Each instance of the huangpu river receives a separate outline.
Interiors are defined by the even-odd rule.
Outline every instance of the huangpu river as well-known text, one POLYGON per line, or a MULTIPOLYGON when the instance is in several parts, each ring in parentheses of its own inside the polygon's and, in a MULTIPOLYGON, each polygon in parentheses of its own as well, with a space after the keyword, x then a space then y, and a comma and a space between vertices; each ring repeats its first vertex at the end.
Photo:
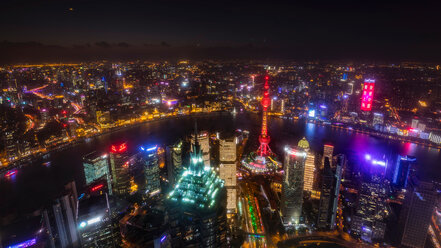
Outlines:
MULTIPOLYGON (((20 216, 39 208, 62 192, 65 184, 74 179, 80 192, 85 181, 82 163, 82 157, 86 154, 95 150, 105 153, 111 144, 117 141, 127 140, 129 150, 136 150, 141 145, 149 144, 168 145, 193 132, 195 119, 197 121, 198 129, 213 132, 219 131, 230 132, 239 129, 251 131, 247 150, 257 149, 258 137, 260 128, 261 116, 253 113, 239 113, 235 115, 228 113, 213 113, 208 115, 198 116, 188 116, 177 118, 159 120, 127 128, 99 136, 86 143, 81 143, 63 150, 51 153, 48 159, 41 159, 19 169, 16 175, 10 178, 0 178, 0 216, 20 216), (50 166, 46 162, 50 160, 50 166)), ((441 154, 440 150, 413 144, 373 137, 368 135, 305 122, 301 120, 293 120, 277 118, 269 118, 270 148, 282 158, 285 145, 296 145, 301 138, 305 137, 310 143, 311 150, 318 153, 322 153, 324 143, 330 143, 334 145, 334 154, 342 153, 347 155, 350 163, 361 163, 367 153, 372 157, 388 161, 388 167, 394 167, 397 155, 410 155, 418 158, 418 173, 423 179, 441 181, 441 154)))

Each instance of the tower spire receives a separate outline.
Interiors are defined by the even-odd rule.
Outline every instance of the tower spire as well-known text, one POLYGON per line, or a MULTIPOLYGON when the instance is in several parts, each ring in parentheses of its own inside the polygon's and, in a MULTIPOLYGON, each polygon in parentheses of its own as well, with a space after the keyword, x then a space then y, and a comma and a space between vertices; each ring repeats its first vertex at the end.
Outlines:
POLYGON ((270 104, 269 89, 269 82, 268 84, 269 77, 267 73, 264 78, 265 82, 263 95, 261 103, 262 105, 262 124, 261 133, 259 137, 260 146, 259 147, 257 153, 261 156, 265 156, 270 155, 271 151, 268 145, 270 141, 270 138, 268 134, 267 127, 267 118, 268 114, 267 111, 270 104))

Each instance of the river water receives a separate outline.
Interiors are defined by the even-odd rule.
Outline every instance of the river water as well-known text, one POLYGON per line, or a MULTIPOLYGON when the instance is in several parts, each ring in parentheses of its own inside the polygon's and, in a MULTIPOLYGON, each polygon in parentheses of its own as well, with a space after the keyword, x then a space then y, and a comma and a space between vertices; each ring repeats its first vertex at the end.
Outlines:
MULTIPOLYGON (((51 153, 49 160, 51 161, 50 167, 43 165, 43 160, 33 162, 31 165, 21 168, 16 175, 8 179, 0 177, 0 217, 22 215, 38 208, 63 191, 63 185, 71 180, 75 180, 79 189, 85 182, 81 156, 95 150, 105 153, 111 144, 117 141, 127 140, 129 150, 135 150, 141 145, 167 145, 191 133, 194 128, 194 120, 196 119, 200 130, 228 132, 238 129, 245 129, 250 131, 249 146, 256 150, 261 117, 251 113, 240 113, 234 116, 229 113, 216 113, 211 115, 192 117, 182 117, 178 119, 168 119, 151 122, 99 136, 87 143, 83 143, 61 151, 51 153)), ((335 146, 334 153, 343 153, 348 155, 351 163, 357 163, 364 159, 365 154, 369 154, 374 158, 387 159, 392 167, 398 154, 416 156, 419 162, 418 173, 423 178, 441 181, 441 152, 437 149, 425 147, 413 144, 377 138, 367 135, 315 124, 278 118, 269 118, 269 133, 271 137, 270 147, 281 157, 283 156, 283 149, 285 145, 295 145, 304 136, 310 142, 311 150, 322 154, 324 143, 331 143, 335 146)))

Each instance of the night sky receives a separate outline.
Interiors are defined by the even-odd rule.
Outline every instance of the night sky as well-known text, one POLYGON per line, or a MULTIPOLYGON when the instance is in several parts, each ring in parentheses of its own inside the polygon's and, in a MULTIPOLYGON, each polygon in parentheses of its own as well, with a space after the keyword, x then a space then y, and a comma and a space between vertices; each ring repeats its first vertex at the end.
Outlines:
POLYGON ((0 51, 3 55, 0 61, 51 60, 73 60, 106 58, 157 57, 283 58, 296 59, 370 59, 377 60, 388 59, 441 60, 441 1, 426 2, 416 1, 354 1, 288 1, 284 2, 218 1, 200 1, 98 0, 3 0, 0 10, 0 51))

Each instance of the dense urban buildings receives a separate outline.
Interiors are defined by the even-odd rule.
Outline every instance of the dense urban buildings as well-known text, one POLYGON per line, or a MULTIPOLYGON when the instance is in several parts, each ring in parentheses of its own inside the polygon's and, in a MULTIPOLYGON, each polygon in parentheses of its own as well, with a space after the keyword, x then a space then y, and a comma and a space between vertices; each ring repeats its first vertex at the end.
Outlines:
POLYGON ((331 242, 347 247, 385 247, 390 246, 439 247, 441 222, 438 199, 441 188, 436 169, 440 148, 441 93, 439 68, 434 64, 345 64, 341 63, 200 61, 181 60, 164 62, 112 62, 104 61, 76 64, 18 65, 0 67, 0 82, 3 88, 0 94, 1 119, 0 189, 8 193, 0 205, 2 238, 2 247, 23 247, 35 245, 50 247, 262 247, 288 246, 293 242, 302 246, 313 240, 331 242), (422 183, 415 178, 433 176, 430 184, 422 183), (202 132, 192 131, 196 121, 202 132), (424 82, 419 88, 413 84, 424 82))

